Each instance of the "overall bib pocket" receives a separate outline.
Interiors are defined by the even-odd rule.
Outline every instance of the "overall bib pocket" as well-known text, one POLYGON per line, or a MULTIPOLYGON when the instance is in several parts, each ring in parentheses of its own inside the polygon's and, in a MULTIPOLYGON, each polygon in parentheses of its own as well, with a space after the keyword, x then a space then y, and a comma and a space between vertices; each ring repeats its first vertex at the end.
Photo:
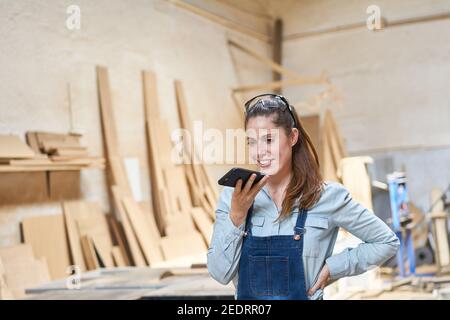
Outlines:
POLYGON ((257 296, 264 296, 268 295, 277 296, 287 296, 289 293, 289 257, 285 256, 253 256, 249 255, 249 270, 250 286, 253 293, 257 296))

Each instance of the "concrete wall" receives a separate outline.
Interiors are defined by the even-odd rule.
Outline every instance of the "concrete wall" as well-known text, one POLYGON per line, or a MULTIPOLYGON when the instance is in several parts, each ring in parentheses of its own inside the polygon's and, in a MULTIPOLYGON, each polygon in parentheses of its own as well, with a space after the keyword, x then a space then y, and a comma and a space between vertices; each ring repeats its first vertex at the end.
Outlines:
MULTIPOLYGON (((116 119, 121 156, 139 159, 143 199, 148 201, 150 196, 143 116, 143 101, 141 71, 146 69, 155 71, 158 78, 160 106, 163 115, 168 121, 172 129, 178 127, 178 117, 176 111, 173 80, 179 79, 183 81, 191 119, 203 119, 205 128, 213 127, 220 129, 239 126, 242 115, 237 112, 230 95, 230 88, 242 81, 270 81, 271 73, 254 63, 247 63, 251 59, 237 53, 236 62, 241 71, 238 76, 225 40, 229 37, 253 47, 266 54, 270 54, 270 47, 265 43, 232 31, 162 0, 100 0, 96 1, 82 0, 75 2, 81 8, 81 30, 70 30, 66 28, 67 8, 74 1, 53 1, 8 0, 0 2, 0 37, 1 41, 0 58, 0 133, 24 134, 27 130, 39 130, 67 132, 70 128, 66 85, 70 84, 74 128, 84 133, 84 144, 88 146, 92 155, 102 156, 102 145, 95 68, 97 64, 109 67, 113 106, 116 119)), ((34 215, 61 213, 58 203, 46 203, 21 206, 10 206, 0 205, 0 246, 19 242, 19 223, 23 218, 34 215)), ((97 170, 83 170, 82 175, 82 190, 84 199, 100 202, 104 209, 108 210, 106 184, 103 171, 97 170)), ((261 32, 267 32, 267 21, 257 23, 250 15, 246 20, 247 26, 261 32)), ((208 166, 208 170, 214 180, 225 171, 223 166, 208 166)), ((245 13, 228 10, 224 14, 231 19, 243 19, 245 13)), ((208 10, 215 9, 209 4, 208 10)))
MULTIPOLYGON (((450 19, 385 28, 374 33, 365 27, 284 41, 284 65, 300 74, 316 74, 322 71, 327 72, 342 99, 341 103, 325 102, 322 107, 328 107, 333 111, 345 139, 350 155, 373 155, 376 161, 374 171, 378 180, 385 181, 387 173, 405 167, 410 179, 411 200, 423 209, 428 208, 430 189, 435 186, 445 188, 450 182, 450 92, 448 88, 450 77, 450 19)), ((450 12, 450 0, 423 1, 417 0, 379 0, 375 1, 357 0, 303 0, 299 1, 282 1, 280 11, 284 20, 285 36, 358 23, 365 23, 368 16, 365 9, 373 4, 380 6, 382 17, 391 21, 450 12)), ((324 88, 309 88, 288 88, 284 94, 294 102, 305 100, 324 88)))

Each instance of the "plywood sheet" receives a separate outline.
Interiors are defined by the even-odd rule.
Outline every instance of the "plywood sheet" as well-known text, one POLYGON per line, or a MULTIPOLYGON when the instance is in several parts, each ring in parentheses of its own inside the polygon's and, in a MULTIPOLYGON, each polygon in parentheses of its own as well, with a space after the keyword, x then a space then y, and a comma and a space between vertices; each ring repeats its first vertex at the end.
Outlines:
POLYGON ((67 236, 64 224, 63 216, 60 213, 59 215, 43 216, 27 218, 22 221, 22 230, 24 242, 31 245, 36 258, 40 258, 45 257, 47 261, 50 273, 52 279, 59 279, 67 276, 67 268, 70 264, 70 255, 69 246, 67 240, 67 236))

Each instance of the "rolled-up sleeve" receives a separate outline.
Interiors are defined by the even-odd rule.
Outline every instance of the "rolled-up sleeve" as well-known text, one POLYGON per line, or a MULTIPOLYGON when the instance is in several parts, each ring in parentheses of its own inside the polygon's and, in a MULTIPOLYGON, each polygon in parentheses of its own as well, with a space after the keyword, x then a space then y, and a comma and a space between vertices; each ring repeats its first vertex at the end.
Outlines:
POLYGON ((334 199, 336 204, 336 209, 331 216, 331 223, 348 231, 364 242, 353 248, 348 248, 337 254, 331 256, 326 260, 330 273, 331 279, 336 279, 347 276, 357 275, 383 263, 391 257, 396 254, 400 244, 399 240, 393 231, 379 218, 372 212, 353 199, 347 189, 340 184, 335 183, 334 199))
POLYGON ((235 277, 238 267, 240 256, 244 231, 244 223, 237 228, 230 219, 230 206, 233 189, 226 186, 221 193, 215 212, 216 216, 213 233, 207 255, 207 264, 210 275, 217 281, 223 284, 227 284, 235 277))

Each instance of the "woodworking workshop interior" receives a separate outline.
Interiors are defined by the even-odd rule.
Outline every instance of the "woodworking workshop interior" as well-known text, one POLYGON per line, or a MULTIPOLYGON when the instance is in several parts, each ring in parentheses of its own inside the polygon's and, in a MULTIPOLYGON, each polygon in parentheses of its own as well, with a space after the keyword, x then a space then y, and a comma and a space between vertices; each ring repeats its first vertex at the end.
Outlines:
POLYGON ((0 0, 0 300, 323 300, 399 300, 450 300, 450 0, 46 0, 0 0))

